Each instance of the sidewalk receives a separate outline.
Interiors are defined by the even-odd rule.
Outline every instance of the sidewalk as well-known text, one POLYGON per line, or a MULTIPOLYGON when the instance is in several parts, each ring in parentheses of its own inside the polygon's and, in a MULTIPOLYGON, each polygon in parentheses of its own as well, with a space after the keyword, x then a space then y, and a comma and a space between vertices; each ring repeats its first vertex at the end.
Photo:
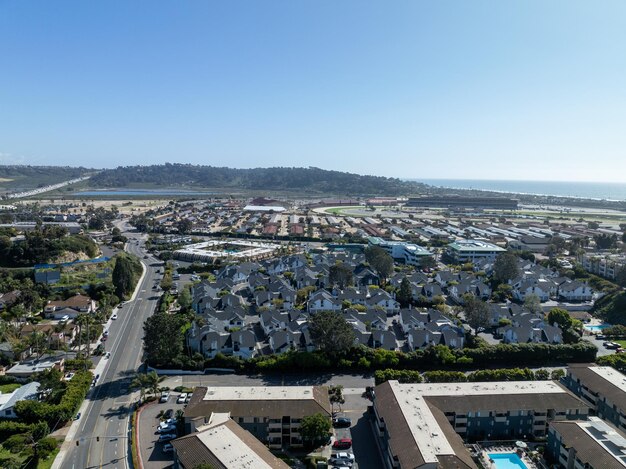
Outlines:
MULTIPOLYGON (((60 450, 51 466, 51 469, 63 469, 62 463, 74 439, 80 425, 81 420, 74 420, 71 424, 63 442, 60 450)), ((143 281, 147 272, 147 270, 143 262, 141 262, 142 268, 142 274, 137 284, 130 301, 134 300, 139 292, 143 281)), ((94 376, 98 375, 102 375, 105 369, 109 365, 109 360, 101 359, 93 371, 94 376)), ((90 404, 89 399, 90 396, 93 391, 92 387, 88 392, 86 397, 83 401, 78 411, 83 415, 90 404)), ((110 318, 105 325, 107 330, 110 326, 112 321, 110 318)), ((117 308, 112 311, 116 312, 117 308)), ((67 424, 66 426, 62 428, 67 428, 67 424)), ((58 430, 60 435, 62 433, 58 430)))

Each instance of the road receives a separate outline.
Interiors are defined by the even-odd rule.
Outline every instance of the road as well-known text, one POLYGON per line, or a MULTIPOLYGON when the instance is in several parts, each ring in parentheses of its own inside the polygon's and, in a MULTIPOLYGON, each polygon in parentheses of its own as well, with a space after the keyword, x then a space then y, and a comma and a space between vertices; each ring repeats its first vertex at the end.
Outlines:
POLYGON ((82 416, 71 428, 62 450, 53 467, 79 469, 106 467, 112 469, 130 467, 129 420, 133 398, 129 390, 130 384, 142 361, 143 343, 143 323, 154 311, 158 297, 152 290, 153 283, 158 276, 148 263, 155 262, 155 258, 143 259, 142 242, 136 245, 133 241, 142 238, 132 233, 124 233, 131 240, 127 245, 127 251, 138 256, 144 265, 145 272, 134 297, 119 310, 117 320, 111 322, 109 329, 110 334, 106 347, 111 354, 110 358, 96 367, 96 373, 104 366, 97 384, 90 392, 81 409, 82 416))

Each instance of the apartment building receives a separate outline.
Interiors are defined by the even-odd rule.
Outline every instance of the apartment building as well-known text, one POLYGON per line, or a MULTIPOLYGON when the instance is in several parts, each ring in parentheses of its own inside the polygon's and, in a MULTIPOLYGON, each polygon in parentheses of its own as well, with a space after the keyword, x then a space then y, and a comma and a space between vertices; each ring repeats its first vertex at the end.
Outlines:
POLYGON ((392 469, 432 467, 445 468, 476 468, 462 441, 506 439, 521 439, 546 436, 551 421, 587 419, 589 407, 558 383, 551 381, 403 384, 393 380, 376 386, 374 404, 375 427, 381 442, 385 467, 392 469))
POLYGON ((465 239, 463 240, 458 240, 449 244, 446 249, 446 257, 454 263, 460 264, 469 263, 473 263, 485 259, 492 261, 494 261, 498 254, 507 251, 504 249, 491 243, 480 240, 465 239))
POLYGON ((233 420, 271 448, 279 448, 285 446, 302 446, 302 440, 299 433, 300 423, 303 417, 319 413, 331 417, 331 407, 328 395, 328 388, 324 386, 304 386, 232 387, 221 386, 212 388, 202 387, 196 388, 188 405, 185 410, 184 416, 186 431, 193 431, 208 423, 213 413, 230 413, 233 420))
POLYGON ((573 364, 568 367, 567 373, 563 380, 565 385, 591 407, 592 411, 598 416, 610 422, 621 430, 626 430, 626 376, 611 367, 582 364, 573 364))
POLYGON ((550 424, 546 449, 546 457, 550 463, 560 468, 573 469, 598 469, 626 467, 626 434, 597 417, 590 417, 589 421, 557 421, 550 424))

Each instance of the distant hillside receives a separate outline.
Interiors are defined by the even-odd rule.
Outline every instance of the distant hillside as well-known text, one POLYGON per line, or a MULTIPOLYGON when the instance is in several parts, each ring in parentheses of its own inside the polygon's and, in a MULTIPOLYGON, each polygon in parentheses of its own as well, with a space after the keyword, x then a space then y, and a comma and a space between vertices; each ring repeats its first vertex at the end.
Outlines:
POLYGON ((167 164, 163 165, 119 167, 111 170, 104 170, 90 179, 89 185, 93 187, 119 188, 140 185, 154 185, 166 187, 196 187, 226 189, 305 192, 311 194, 382 195, 398 195, 412 193, 422 193, 427 186, 421 183, 405 181, 399 179, 374 176, 364 176, 351 173, 324 170, 317 168, 289 168, 285 167, 242 169, 182 164, 167 164))
POLYGON ((27 190, 59 183, 80 177, 92 171, 94 171, 81 167, 39 166, 17 165, 0 165, 0 192, 27 190))

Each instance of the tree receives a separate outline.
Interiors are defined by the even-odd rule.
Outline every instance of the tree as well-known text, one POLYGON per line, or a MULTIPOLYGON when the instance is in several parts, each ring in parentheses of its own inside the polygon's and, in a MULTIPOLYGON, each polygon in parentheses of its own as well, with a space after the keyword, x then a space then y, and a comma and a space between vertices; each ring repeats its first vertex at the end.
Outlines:
POLYGON ((305 416, 301 420, 299 432, 303 440, 313 446, 318 444, 325 443, 330 435, 331 427, 331 422, 329 418, 320 413, 316 413, 316 414, 305 416))
POLYGON ((348 286, 352 285, 353 281, 353 273, 352 269, 348 266, 342 263, 337 263, 339 264, 332 265, 329 270, 329 280, 332 285, 337 285, 339 289, 343 289, 348 286))
POLYGON ((123 298, 132 290, 133 284, 133 267, 129 258, 125 255, 119 255, 116 259, 115 267, 112 273, 112 282, 115 288, 115 292, 118 297, 123 298))
POLYGON ((370 246, 365 249, 365 256, 367 261, 376 271, 382 279, 386 279, 393 271, 393 265, 394 267, 393 259, 383 248, 376 246, 370 246))
POLYGON ((408 279, 404 277, 401 282, 399 290, 396 296, 397 301, 399 302, 402 308, 406 308, 410 305, 412 298, 412 294, 411 285, 408 279))
POLYGON ((484 330, 490 325, 490 312, 488 304, 480 299, 470 294, 463 295, 466 321, 474 331, 476 336, 480 330, 484 330))
POLYGON ((434 257, 432 256, 424 256, 419 259, 419 264, 422 269, 431 269, 436 267, 437 263, 434 257))
POLYGON ((191 293, 189 288, 184 287, 179 294, 177 301, 181 308, 181 312, 187 312, 191 310, 192 302, 192 298, 191 293))
POLYGON ((507 251, 498 255, 494 263, 494 278, 500 283, 506 283, 519 275, 519 269, 516 256, 512 253, 507 251))
POLYGON ((180 234, 186 234, 190 232, 192 230, 193 226, 192 222, 188 219, 184 219, 180 220, 177 224, 177 229, 180 234))
POLYGON ((151 371, 145 375, 145 379, 146 387, 155 395, 159 394, 160 397, 161 389, 158 385, 166 378, 163 376, 159 376, 155 371, 151 371))
POLYGON ((616 234, 608 234, 602 233, 594 236, 594 240, 598 249, 612 249, 616 247, 617 243, 617 239, 618 239, 616 234))
POLYGON ((179 315, 172 315, 162 312, 158 312, 148 318, 144 324, 144 348, 147 360, 152 365, 169 365, 182 354, 184 345, 184 332, 185 318, 179 315))
POLYGON ((531 294, 526 296, 525 300, 523 305, 526 310, 534 314, 537 314, 542 312, 541 302, 540 297, 534 294, 531 294))
POLYGON ((140 393, 140 399, 142 402, 145 396, 145 391, 148 386, 147 381, 147 375, 143 373, 138 373, 134 378, 131 383, 131 388, 135 389, 139 389, 140 393))
POLYGON ((559 308, 554 308, 550 310, 547 317, 549 325, 554 325, 555 323, 563 330, 572 327, 573 321, 570 315, 566 310, 559 308))
POLYGON ((333 311, 321 311, 312 315, 309 321, 309 330, 312 342, 317 346, 319 350, 335 355, 345 352, 354 345, 355 335, 354 331, 341 314, 333 311))

